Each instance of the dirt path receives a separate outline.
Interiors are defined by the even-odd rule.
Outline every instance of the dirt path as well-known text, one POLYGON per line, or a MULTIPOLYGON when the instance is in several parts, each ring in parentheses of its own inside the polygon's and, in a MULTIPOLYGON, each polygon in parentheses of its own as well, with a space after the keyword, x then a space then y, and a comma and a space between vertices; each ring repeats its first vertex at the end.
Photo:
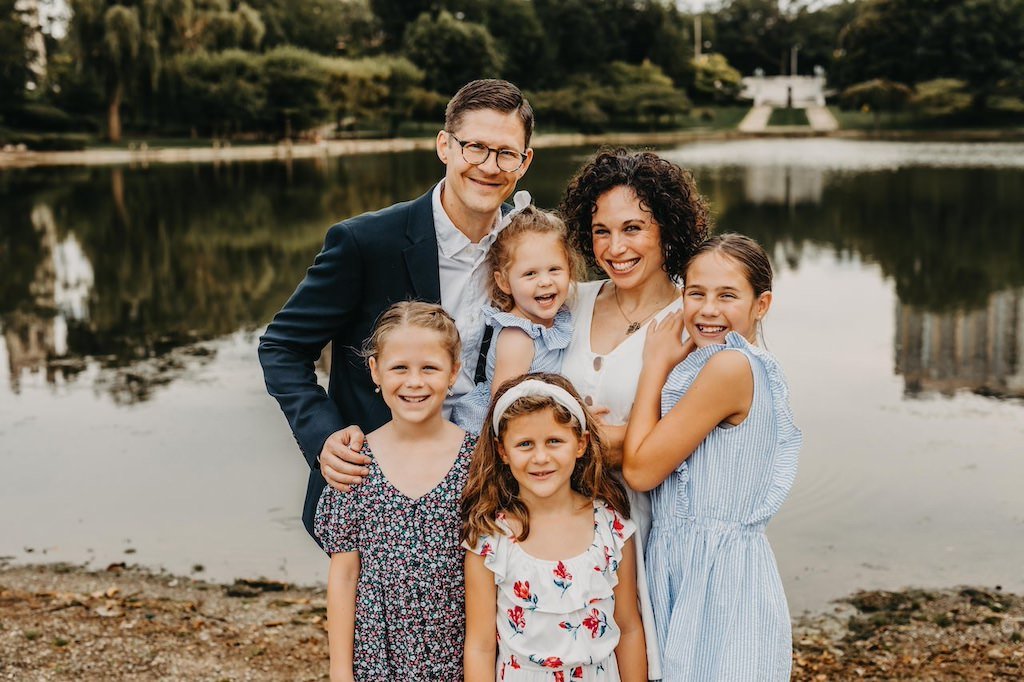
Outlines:
MULTIPOLYGON (((64 565, 18 567, 0 566, 0 680, 326 680, 325 591, 263 581, 241 581, 224 586, 117 565, 100 572, 64 565)), ((960 588, 940 591, 867 592, 854 595, 832 613, 797 620, 794 626, 794 680, 1024 680, 1024 598, 994 590, 960 588)))

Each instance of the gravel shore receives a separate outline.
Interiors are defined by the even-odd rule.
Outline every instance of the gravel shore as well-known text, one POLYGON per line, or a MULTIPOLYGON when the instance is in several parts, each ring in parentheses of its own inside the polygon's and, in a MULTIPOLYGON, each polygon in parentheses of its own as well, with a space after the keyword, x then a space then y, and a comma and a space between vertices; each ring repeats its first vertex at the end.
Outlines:
MULTIPOLYGON (((0 679, 29 680, 327 680, 327 655, 324 590, 259 580, 242 580, 223 586, 117 564, 98 571, 62 564, 0 567, 0 679)), ((827 613, 797 618, 794 627, 794 680, 1024 680, 1024 598, 995 589, 956 588, 945 590, 855 593, 827 613)))

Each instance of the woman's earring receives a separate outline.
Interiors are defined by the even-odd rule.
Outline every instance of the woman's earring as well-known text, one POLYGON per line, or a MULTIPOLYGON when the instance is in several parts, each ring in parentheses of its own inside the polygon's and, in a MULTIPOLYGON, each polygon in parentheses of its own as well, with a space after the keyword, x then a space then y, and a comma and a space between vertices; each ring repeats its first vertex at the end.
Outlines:
POLYGON ((453 386, 449 386, 447 393, 448 396, 453 396, 454 394, 453 386))
POLYGON ((376 387, 375 385, 374 393, 379 394, 381 390, 379 385, 377 385, 376 387))

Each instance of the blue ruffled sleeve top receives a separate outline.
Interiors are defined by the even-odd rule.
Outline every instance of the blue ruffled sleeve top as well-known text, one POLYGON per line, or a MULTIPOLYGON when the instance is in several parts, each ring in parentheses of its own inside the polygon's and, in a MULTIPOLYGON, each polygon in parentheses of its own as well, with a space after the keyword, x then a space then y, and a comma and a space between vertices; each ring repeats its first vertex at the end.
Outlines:
POLYGON ((491 384, 496 363, 496 342, 502 330, 511 327, 519 328, 526 332, 534 342, 534 357, 529 372, 560 372, 564 353, 572 338, 572 317, 568 308, 564 306, 557 312, 551 327, 535 323, 508 312, 501 311, 488 304, 482 308, 485 323, 495 329, 486 359, 486 379, 453 405, 450 420, 468 432, 475 433, 481 432, 491 400, 491 384))

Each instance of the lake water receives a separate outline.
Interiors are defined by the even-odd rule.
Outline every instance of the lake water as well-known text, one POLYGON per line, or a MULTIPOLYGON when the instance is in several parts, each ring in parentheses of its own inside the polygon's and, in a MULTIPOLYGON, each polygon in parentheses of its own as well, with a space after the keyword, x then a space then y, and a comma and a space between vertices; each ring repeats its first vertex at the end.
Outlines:
MULTIPOLYGON (((260 575, 303 583, 323 582, 327 565, 298 522, 306 469, 275 403, 266 395, 255 351, 257 337, 309 266, 329 225, 341 218, 417 196, 437 180, 442 168, 430 153, 406 153, 301 162, 0 171, 0 555, 19 562, 68 561, 99 567, 123 560, 219 580, 260 575)), ((806 437, 793 495, 769 529, 793 610, 816 609, 856 589, 977 584, 1024 590, 1024 145, 860 142, 828 140, 768 140, 689 145, 660 152, 694 171, 716 214, 719 229, 749 233, 771 249, 777 269, 776 298, 766 326, 767 347, 779 357, 790 379, 795 415, 806 437)), ((591 149, 542 149, 523 185, 542 207, 556 204, 566 180, 591 149)))

